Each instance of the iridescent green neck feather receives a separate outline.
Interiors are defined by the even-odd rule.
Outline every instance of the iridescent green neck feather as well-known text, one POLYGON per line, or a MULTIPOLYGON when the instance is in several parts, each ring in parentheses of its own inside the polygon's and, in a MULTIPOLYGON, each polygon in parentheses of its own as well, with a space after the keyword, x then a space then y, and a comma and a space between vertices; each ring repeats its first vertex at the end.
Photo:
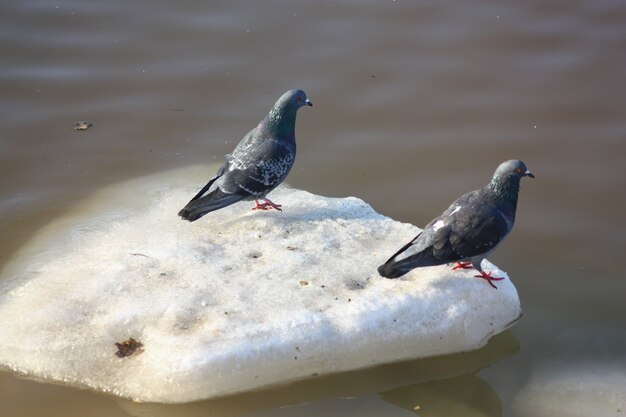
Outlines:
POLYGON ((494 176, 489 185, 488 186, 501 210, 511 213, 515 212, 517 204, 521 177, 513 175, 509 175, 507 176, 494 176))
POLYGON ((266 131, 274 135, 280 136, 282 138, 295 138, 295 125, 297 108, 288 105, 284 106, 277 104, 272 109, 263 122, 264 128, 266 131))

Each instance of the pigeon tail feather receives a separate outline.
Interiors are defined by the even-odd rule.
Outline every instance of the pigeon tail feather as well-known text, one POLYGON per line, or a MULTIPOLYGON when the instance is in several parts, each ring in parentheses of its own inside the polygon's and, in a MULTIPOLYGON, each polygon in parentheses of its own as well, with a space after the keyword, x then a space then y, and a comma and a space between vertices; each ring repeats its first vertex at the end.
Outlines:
POLYGON ((219 188, 210 194, 204 197, 190 201, 178 214, 183 219, 192 222, 202 217, 208 213, 217 210, 235 203, 245 198, 245 196, 236 194, 229 194, 223 193, 219 188))
POLYGON ((410 247, 413 242, 410 242, 397 253, 393 256, 385 263, 378 268, 378 271, 381 276, 388 278, 397 278, 404 275, 410 271, 418 267, 436 266, 447 263, 449 261, 435 258, 433 254, 433 248, 431 245, 418 253, 396 261, 395 258, 403 253, 407 249, 410 247))
POLYGON ((400 277, 404 275, 412 269, 410 268, 398 268, 399 265, 389 262, 378 267, 378 271, 380 275, 386 278, 392 279, 400 277))

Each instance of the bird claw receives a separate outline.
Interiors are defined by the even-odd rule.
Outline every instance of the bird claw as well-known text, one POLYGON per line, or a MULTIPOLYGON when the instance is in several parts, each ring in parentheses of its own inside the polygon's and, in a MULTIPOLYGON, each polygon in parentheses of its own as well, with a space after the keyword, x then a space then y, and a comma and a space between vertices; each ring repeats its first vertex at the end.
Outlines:
POLYGON ((492 281, 497 281, 504 280, 504 277, 493 277, 491 276, 492 272, 490 271, 486 273, 482 270, 480 275, 476 275, 473 277, 477 278, 481 278, 486 280, 489 284, 489 285, 495 289, 497 289, 497 288, 493 283, 492 281))
POLYGON ((459 269, 472 269, 473 267, 471 262, 456 262, 452 269, 454 270, 459 269))
POLYGON ((272 201, 268 199, 264 199, 264 203, 260 204, 259 204, 258 200, 255 200, 256 205, 251 209, 254 210, 264 210, 262 211, 273 209, 271 208, 278 210, 278 211, 282 211, 282 205, 276 204, 272 202, 272 201))

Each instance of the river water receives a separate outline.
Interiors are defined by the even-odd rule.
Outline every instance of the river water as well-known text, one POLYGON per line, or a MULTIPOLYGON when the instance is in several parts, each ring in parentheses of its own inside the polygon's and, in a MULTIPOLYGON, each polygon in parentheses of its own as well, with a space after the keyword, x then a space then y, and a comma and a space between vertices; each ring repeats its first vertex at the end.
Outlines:
POLYGON ((617 416, 626 414, 626 279, 625 275, 626 215, 626 3, 617 1, 344 1, 133 1, 26 0, 0 3, 0 268, 45 225, 97 189, 123 180, 188 165, 218 162, 288 88, 304 88, 315 106, 298 114, 298 159, 287 181, 293 186, 327 196, 357 196, 392 218, 423 226, 460 194, 485 184, 501 160, 521 158, 537 177, 523 182, 515 231, 490 259, 510 274, 518 289, 525 312, 521 322, 478 352, 348 373, 252 394, 182 406, 142 405, 71 388, 19 379, 7 372, 0 373, 0 416, 224 416, 228 415, 297 416, 470 416, 617 416), (80 119, 94 124, 85 132, 72 129, 80 119))

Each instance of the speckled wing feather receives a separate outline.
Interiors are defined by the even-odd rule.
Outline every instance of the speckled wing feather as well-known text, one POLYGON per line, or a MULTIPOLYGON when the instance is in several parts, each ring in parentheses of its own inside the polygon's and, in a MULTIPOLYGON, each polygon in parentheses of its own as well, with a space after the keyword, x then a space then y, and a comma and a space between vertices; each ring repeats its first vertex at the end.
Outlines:
POLYGON ((256 198, 263 197, 281 183, 287 176, 295 160, 295 150, 279 141, 271 139, 266 139, 261 142, 253 143, 239 151, 239 148, 230 156, 228 170, 220 187, 227 193, 247 194, 256 198))

